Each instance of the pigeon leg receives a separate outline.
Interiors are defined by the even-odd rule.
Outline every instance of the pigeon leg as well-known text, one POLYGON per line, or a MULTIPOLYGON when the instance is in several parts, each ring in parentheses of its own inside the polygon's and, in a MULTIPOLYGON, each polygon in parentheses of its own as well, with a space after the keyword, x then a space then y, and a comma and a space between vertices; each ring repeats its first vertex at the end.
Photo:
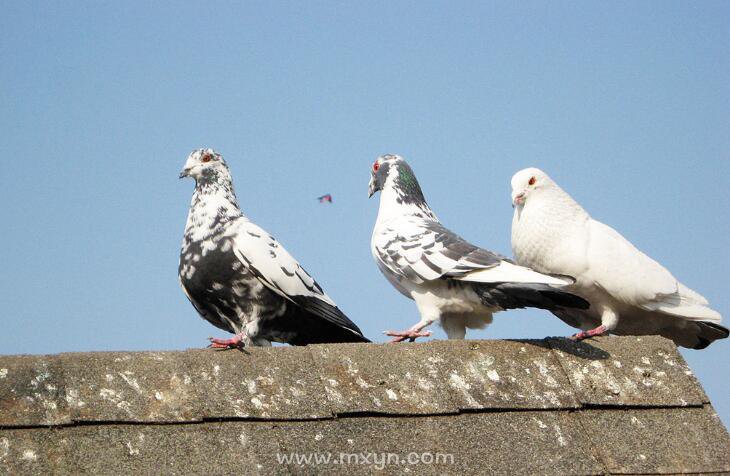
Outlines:
POLYGON ((207 347, 219 349, 224 349, 243 348, 244 346, 243 340, 245 336, 244 332, 240 332, 232 338, 228 339, 224 339, 209 337, 210 345, 207 347))
POLYGON ((412 328, 404 331, 384 331, 384 334, 391 337, 395 337, 389 342, 402 342, 408 340, 411 342, 415 341, 416 338, 421 337, 427 337, 431 336, 431 331, 421 331, 412 328))
POLYGON ((384 331, 384 334, 394 338, 389 342, 393 343, 398 342, 402 342, 406 340, 414 342, 416 338, 421 337, 427 337, 431 336, 431 331, 422 331, 422 329, 430 324, 430 322, 426 321, 427 322, 421 321, 409 329, 404 331, 384 331))
POLYGON ((421 320, 409 329, 404 331, 385 331, 384 334, 394 338, 390 342, 392 343, 405 341, 414 342, 419 337, 427 337, 431 336, 431 331, 421 331, 426 327, 430 325, 440 318, 440 312, 437 307, 430 306, 428 302, 423 302, 420 295, 416 295, 414 299, 421 315, 421 320))
POLYGON ((604 326, 602 325, 587 331, 582 331, 570 337, 571 340, 577 341, 581 341, 588 338, 600 335, 606 334, 609 330, 604 326))
POLYGON ((600 335, 607 334, 615 329, 618 323, 618 316, 613 309, 607 306, 600 306, 599 308, 601 312, 601 325, 593 329, 587 331, 583 331, 572 336, 571 339, 577 341, 581 341, 588 338, 600 335))

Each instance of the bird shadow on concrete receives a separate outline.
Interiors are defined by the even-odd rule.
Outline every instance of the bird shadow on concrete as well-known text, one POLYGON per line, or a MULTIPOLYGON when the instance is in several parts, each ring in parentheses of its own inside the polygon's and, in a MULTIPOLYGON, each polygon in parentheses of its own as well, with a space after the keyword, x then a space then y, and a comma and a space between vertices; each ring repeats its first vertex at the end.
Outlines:
POLYGON ((537 340, 506 339, 511 341, 523 343, 551 350, 557 350, 577 357, 586 360, 605 360, 610 358, 610 354, 604 350, 594 346, 586 341, 575 341, 566 337, 546 337, 545 339, 537 340))

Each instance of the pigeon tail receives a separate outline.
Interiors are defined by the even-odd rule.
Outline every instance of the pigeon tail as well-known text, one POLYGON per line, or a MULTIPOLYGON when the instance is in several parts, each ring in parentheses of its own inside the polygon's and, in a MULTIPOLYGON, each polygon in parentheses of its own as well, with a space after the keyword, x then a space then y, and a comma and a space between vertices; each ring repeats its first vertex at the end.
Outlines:
MULTIPOLYGON (((291 332, 291 336, 288 342, 290 345, 301 346, 310 344, 333 343, 369 343, 371 341, 355 330, 349 327, 344 327, 329 320, 326 320, 315 314, 301 310, 296 313, 295 319, 287 325, 287 331, 291 332)), ((357 328, 353 323, 353 328, 357 328)))
POLYGON ((705 348, 710 345, 713 341, 726 338, 730 335, 730 331, 728 328, 712 322, 697 322, 700 332, 698 336, 698 343, 692 347, 693 349, 700 350, 705 348))
POLYGON ((301 323, 289 324, 296 326, 296 338, 291 343, 295 345, 303 345, 296 342, 303 339, 304 344, 326 343, 361 342, 370 342, 363 334, 357 325, 353 322, 337 307, 318 299, 302 296, 293 296, 292 300, 298 305, 297 319, 301 319, 301 323))
POLYGON ((311 332, 301 331, 293 338, 289 342, 291 345, 300 346, 312 344, 335 343, 370 343, 371 341, 365 337, 355 333, 347 329, 332 325, 322 321, 312 320, 310 328, 311 332))
POLYGON ((678 282, 678 289, 676 293, 663 295, 658 295, 655 301, 646 304, 642 306, 648 310, 660 312, 685 319, 695 321, 709 321, 719 324, 722 320, 720 313, 709 307, 709 303, 703 296, 687 287, 683 284, 678 282))
POLYGON ((589 302, 576 295, 556 289, 546 284, 532 283, 496 283, 492 285, 486 284, 474 285, 484 305, 491 307, 498 307, 504 310, 511 309, 531 307, 549 310, 554 310, 566 308, 588 309, 590 306, 589 302))

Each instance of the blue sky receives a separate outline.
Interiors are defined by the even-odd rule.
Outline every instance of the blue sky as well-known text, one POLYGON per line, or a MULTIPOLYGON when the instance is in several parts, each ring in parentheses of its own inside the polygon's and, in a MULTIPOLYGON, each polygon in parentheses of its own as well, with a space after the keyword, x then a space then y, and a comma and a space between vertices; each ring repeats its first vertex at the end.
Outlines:
MULTIPOLYGON (((176 275, 179 247, 193 184, 176 178, 191 149, 212 146, 229 161, 243 211, 277 238, 299 259, 367 335, 382 341, 382 329, 408 327, 418 319, 415 306, 390 287, 371 261, 369 241, 378 199, 367 200, 368 168, 377 155, 388 152, 404 155, 414 168, 430 204, 447 226, 479 245, 510 255, 510 176, 521 168, 535 165, 547 171, 597 218, 613 226, 728 316, 728 188, 730 173, 730 2, 718 2, 274 2, 206 2, 3 2, 0 8, 0 135, 5 153, 1 172, 0 299, 4 313, 0 353, 53 353, 62 351, 172 349, 204 346, 207 336, 221 334, 198 317, 179 288, 176 275), (316 196, 332 192, 334 205, 318 205, 316 196)), ((704 351, 682 351, 723 417, 730 424, 729 341, 720 341, 704 351)), ((502 312, 488 330, 467 335, 472 338, 536 338, 573 332, 545 311, 502 312)))

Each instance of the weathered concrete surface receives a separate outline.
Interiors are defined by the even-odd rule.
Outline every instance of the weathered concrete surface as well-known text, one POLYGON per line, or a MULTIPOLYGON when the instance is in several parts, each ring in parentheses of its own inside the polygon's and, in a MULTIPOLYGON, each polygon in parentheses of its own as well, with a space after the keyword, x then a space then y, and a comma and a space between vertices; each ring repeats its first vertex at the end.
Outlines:
POLYGON ((64 465, 63 458, 69 453, 65 450, 71 450, 68 440, 61 444, 66 434, 65 430, 51 429, 32 429, 26 428, 13 430, 0 430, 0 474, 57 474, 64 465))
POLYGON ((730 473, 730 439, 712 406, 697 408, 671 408, 638 410, 580 411, 581 422, 588 431, 599 456, 612 474, 624 474, 656 473, 663 474, 696 473, 730 473))
POLYGON ((657 337, 610 337, 577 344, 561 338, 542 341, 437 341, 424 344, 385 345, 369 344, 317 345, 301 348, 254 348, 245 352, 204 350, 180 352, 126 352, 0 357, 0 426, 60 425, 75 422, 191 422, 217 418, 288 419, 324 418, 353 413, 406 415, 455 413, 466 410, 577 408, 586 405, 699 406, 708 400, 671 341, 657 337))
POLYGON ((145 426, 133 425, 82 426, 64 429, 5 430, 0 437, 0 472, 10 474, 38 474, 42 472, 72 474, 219 474, 342 473, 344 465, 348 473, 369 474, 382 469, 386 474, 401 473, 406 467, 416 474, 632 474, 730 473, 730 448, 727 437, 711 407, 684 409, 587 410, 578 413, 549 411, 494 412, 432 417, 370 417, 288 422, 231 422, 145 426), (329 463, 315 464, 282 463, 276 457, 294 453, 306 456, 315 453, 329 459, 329 463))
POLYGON ((254 348, 241 352, 235 351, 195 350, 186 352, 186 366, 198 394, 196 401, 197 414, 205 418, 304 419, 332 417, 333 413, 325 397, 320 376, 320 369, 315 365, 310 348, 298 347, 283 347, 279 348, 254 348))
POLYGON ((545 341, 442 341, 393 347, 373 344, 368 345, 312 346, 315 362, 321 371, 327 397, 336 414, 366 413, 399 414, 432 414, 455 413, 459 410, 577 408, 578 402, 558 360, 545 341))
POLYGON ((52 429, 29 429, 4 431, 0 437, 0 474, 257 474, 272 474, 272 464, 279 447, 268 424, 249 422, 160 425, 97 425, 73 427, 62 430, 52 429))
POLYGON ((545 341, 533 340, 523 341, 491 341, 487 342, 471 341, 439 341, 427 345, 438 356, 439 362, 446 373, 446 381, 454 394, 453 398, 460 409, 480 410, 485 409, 525 409, 578 408, 578 403, 570 384, 557 359, 545 341))
POLYGON ((51 356, 0 356, 0 474, 172 474, 209 473, 280 474, 343 473, 343 464, 300 465, 278 462, 276 454, 373 455, 346 465, 346 472, 398 474, 671 474, 683 472, 730 472, 730 437, 672 342, 658 337, 611 337, 576 343, 560 339, 536 341, 439 341, 420 344, 387 345, 367 344, 317 345, 304 348, 258 348, 245 351, 125 352, 66 354, 51 356), (413 465, 407 461, 409 454, 448 455, 454 459, 413 465), (407 459, 404 463, 379 465, 374 457, 386 453, 407 459))
MULTIPOLYGON (((316 472, 342 474, 344 465, 347 473, 368 474, 381 470, 388 474, 402 474, 406 468, 413 474, 605 474, 603 466, 592 454, 582 435, 583 429, 575 416, 567 412, 528 412, 513 413, 499 412, 450 416, 407 418, 388 418, 378 417, 346 418, 332 421, 283 423, 277 426, 281 452, 326 453, 336 456, 333 461, 345 454, 338 464, 333 463, 319 466, 316 472)), ((302 472, 302 466, 291 464, 287 467, 294 472, 302 472)))
POLYGON ((197 398, 197 389, 192 383, 185 365, 187 353, 183 352, 101 352, 86 354, 62 354, 57 359, 65 374, 65 398, 74 421, 85 422, 101 421, 146 422, 175 422, 199 419, 200 415, 194 411, 193 403, 197 398))
POLYGON ((512 414, 504 412, 450 416, 407 418, 366 417, 292 422, 237 422, 141 426, 137 425, 80 426, 63 430, 47 429, 11 430, 0 436, 0 471, 9 473, 116 474, 264 474, 341 473, 368 474, 379 471, 389 474, 402 473, 407 470, 413 474, 605 474, 604 466, 592 454, 576 415, 565 412, 529 412, 512 414), (316 454, 323 459, 316 465, 314 458, 302 463, 279 461, 285 456, 297 454, 305 457, 316 454))
POLYGON ((582 405, 685 406, 697 406, 709 401, 686 363, 670 340, 655 336, 600 337, 579 343, 567 339, 549 338, 549 343, 556 353, 582 405))
POLYGON ((258 474, 269 474, 276 472, 271 463, 278 450, 277 441, 269 431, 266 424, 232 422, 155 426, 106 426, 98 428, 79 427, 68 433, 67 440, 75 442, 75 448, 64 457, 62 473, 67 474, 258 474))
POLYGON ((26 426, 57 425, 72 422, 65 399, 65 378, 62 366, 56 356, 27 356, 0 356, 0 426, 26 426))
POLYGON ((443 368, 443 358, 429 345, 406 345, 397 347, 373 344, 347 344, 338 346, 320 345, 311 346, 316 367, 320 369, 324 391, 335 413, 339 414, 356 413, 373 413, 413 415, 424 414, 457 413, 458 409, 445 383, 447 378, 443 368))

